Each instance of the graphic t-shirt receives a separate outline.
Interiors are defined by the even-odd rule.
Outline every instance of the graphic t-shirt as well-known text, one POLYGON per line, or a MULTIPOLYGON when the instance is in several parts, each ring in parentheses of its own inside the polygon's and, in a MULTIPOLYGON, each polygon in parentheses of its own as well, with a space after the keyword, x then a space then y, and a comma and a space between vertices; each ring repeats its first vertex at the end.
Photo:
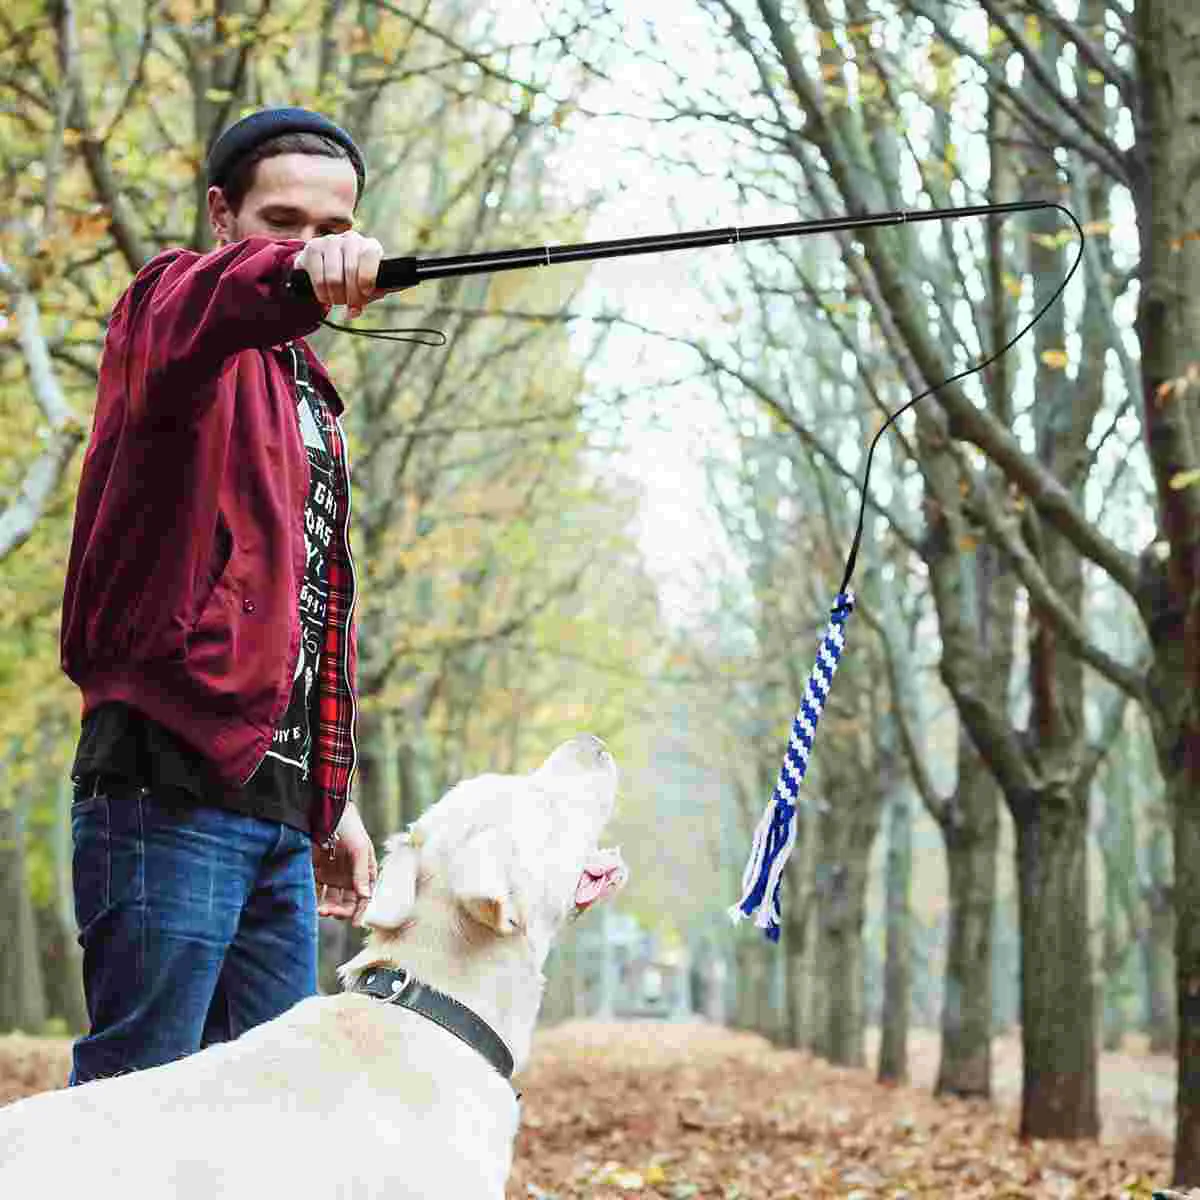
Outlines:
POLYGON ((327 566, 330 541, 336 527, 337 503, 334 475, 334 461, 326 443, 317 414, 322 403, 310 381, 302 351, 289 347, 296 379, 299 426, 310 464, 310 482, 303 513, 306 559, 298 597, 301 637, 289 705, 277 726, 267 755, 246 787, 283 796, 290 807, 292 798, 306 800, 317 723, 316 702, 318 672, 324 637, 328 595, 327 566))

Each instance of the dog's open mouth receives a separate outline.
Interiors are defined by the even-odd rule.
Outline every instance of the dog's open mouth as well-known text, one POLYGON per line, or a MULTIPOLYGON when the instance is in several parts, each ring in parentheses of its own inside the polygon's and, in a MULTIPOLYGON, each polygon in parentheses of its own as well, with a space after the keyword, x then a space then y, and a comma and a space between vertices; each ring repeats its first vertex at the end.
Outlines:
POLYGON ((594 903, 623 886, 629 873, 618 849, 600 849, 586 864, 578 882, 575 897, 575 914, 579 915, 594 903))

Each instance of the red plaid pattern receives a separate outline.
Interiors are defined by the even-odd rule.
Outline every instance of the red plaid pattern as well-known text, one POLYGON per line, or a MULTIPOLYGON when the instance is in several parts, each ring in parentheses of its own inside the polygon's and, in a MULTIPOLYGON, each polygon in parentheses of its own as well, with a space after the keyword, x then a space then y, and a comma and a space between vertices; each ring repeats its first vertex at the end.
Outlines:
POLYGON ((328 594, 324 645, 318 673, 317 724, 314 740, 314 759, 311 777, 313 792, 310 814, 312 837, 323 845, 332 845, 333 833, 348 801, 357 759, 355 735, 357 650, 354 614, 357 586, 349 539, 351 505, 349 456, 343 429, 327 406, 319 405, 320 421, 336 464, 337 526, 330 542, 328 561, 328 594))

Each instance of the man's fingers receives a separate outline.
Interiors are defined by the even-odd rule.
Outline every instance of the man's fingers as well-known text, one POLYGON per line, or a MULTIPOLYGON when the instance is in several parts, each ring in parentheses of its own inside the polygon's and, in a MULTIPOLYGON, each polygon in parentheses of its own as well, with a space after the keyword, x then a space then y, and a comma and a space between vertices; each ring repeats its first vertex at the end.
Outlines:
POLYGON ((346 269, 344 248, 340 238, 322 239, 321 254, 323 258, 330 302, 335 305, 343 305, 347 303, 346 269))
POLYGON ((360 898, 369 898, 371 893, 370 856, 370 844, 369 839, 365 845, 358 846, 354 852, 353 867, 353 883, 356 896, 360 898))
POLYGON ((328 292, 325 271, 325 264, 319 253, 314 248, 314 243, 308 243, 302 254, 303 266, 309 277, 315 298, 323 305, 329 306, 328 292))
POLYGON ((383 255, 382 245, 376 239, 364 239, 360 248, 356 266, 356 290, 359 304, 364 305, 374 297, 375 287, 379 268, 383 255))
POLYGON ((344 918, 353 914, 359 902, 357 897, 347 889, 326 887, 318 907, 318 915, 324 917, 344 918))

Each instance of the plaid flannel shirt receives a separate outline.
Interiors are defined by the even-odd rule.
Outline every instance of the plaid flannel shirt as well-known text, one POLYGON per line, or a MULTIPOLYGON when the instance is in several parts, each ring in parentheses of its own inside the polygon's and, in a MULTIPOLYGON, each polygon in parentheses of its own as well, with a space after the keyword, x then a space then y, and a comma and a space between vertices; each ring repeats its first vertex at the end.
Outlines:
POLYGON ((357 758, 355 735, 356 709, 356 653, 354 620, 356 577, 349 542, 351 507, 349 454, 344 428, 311 384, 305 354, 294 354, 298 387, 303 399, 316 398, 312 408, 334 459, 337 506, 336 528, 330 542, 327 563, 327 600, 325 638, 318 672, 313 766, 310 776, 313 791, 310 817, 314 838, 329 846, 334 840, 333 832, 348 800, 357 758))

